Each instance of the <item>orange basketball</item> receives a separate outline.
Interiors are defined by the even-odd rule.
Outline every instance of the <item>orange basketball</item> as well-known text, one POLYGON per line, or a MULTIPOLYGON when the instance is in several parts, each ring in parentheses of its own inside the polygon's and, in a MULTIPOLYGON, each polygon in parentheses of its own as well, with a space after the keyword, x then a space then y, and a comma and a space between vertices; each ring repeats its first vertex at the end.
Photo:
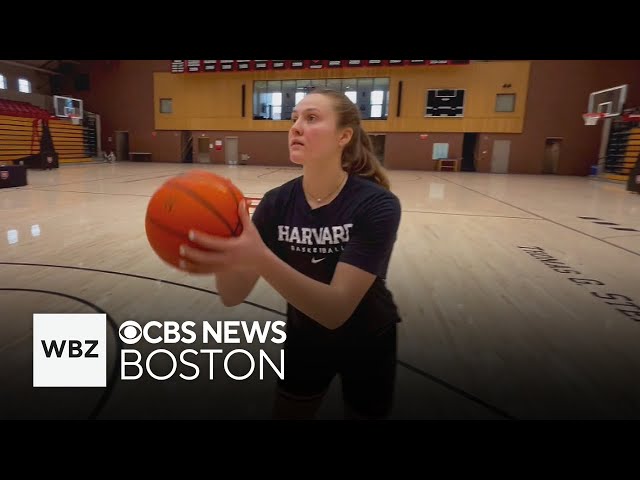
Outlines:
POLYGON ((151 247, 160 258, 174 267, 180 269, 179 264, 181 257, 179 251, 180 245, 184 244, 199 248, 188 239, 188 232, 192 229, 221 237, 239 236, 242 232, 242 226, 238 213, 239 202, 244 198, 242 193, 230 180, 206 171, 195 170, 168 180, 154 193, 148 204, 145 221, 146 236, 151 247))

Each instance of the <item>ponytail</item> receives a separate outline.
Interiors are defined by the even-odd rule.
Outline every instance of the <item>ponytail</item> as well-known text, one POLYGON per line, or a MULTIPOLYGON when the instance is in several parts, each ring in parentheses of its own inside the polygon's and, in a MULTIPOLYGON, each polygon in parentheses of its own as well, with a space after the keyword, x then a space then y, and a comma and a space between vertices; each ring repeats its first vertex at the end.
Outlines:
POLYGON ((342 167, 347 173, 361 176, 369 179, 390 190, 390 183, 384 169, 374 154, 370 138, 361 125, 361 116, 358 108, 344 93, 329 89, 316 87, 309 93, 325 95, 332 99, 334 109, 338 116, 337 124, 338 128, 353 128, 353 136, 342 152, 342 167))
POLYGON ((353 130, 353 135, 350 142, 344 149, 342 153, 342 167, 347 173, 361 176, 369 179, 390 190, 390 183, 386 172, 373 152, 373 147, 369 136, 358 123, 353 130))

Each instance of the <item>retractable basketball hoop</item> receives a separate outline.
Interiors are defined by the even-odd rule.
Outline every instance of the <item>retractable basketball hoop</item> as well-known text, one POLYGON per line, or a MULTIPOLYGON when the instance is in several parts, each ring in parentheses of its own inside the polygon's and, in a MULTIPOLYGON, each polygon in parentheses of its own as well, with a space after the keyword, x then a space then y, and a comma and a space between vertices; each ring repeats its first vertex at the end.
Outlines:
POLYGON ((583 113, 582 116, 586 125, 592 126, 597 124, 600 118, 604 118, 606 114, 602 113, 583 113))
POLYGON ((602 128, 598 130, 600 134, 600 144, 597 162, 594 154, 594 161, 591 167, 592 175, 598 176, 609 173, 619 168, 613 165, 619 163, 618 154, 614 160, 609 155, 609 146, 611 137, 615 142, 617 137, 620 133, 620 120, 625 121, 626 102, 628 86, 627 84, 622 84, 614 87, 596 91, 590 93, 587 108, 582 115, 586 126, 595 126, 602 118, 602 128))
POLYGON ((582 114, 585 124, 591 126, 596 125, 600 119, 622 116, 627 94, 628 85, 624 84, 618 86, 597 91, 590 93, 587 111, 582 114))

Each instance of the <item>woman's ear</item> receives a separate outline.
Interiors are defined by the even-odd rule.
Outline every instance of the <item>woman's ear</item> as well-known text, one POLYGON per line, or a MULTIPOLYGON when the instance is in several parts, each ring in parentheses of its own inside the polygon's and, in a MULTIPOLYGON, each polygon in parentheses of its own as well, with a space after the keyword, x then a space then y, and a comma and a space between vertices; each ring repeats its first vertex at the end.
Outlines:
POLYGON ((342 132, 339 139, 339 145, 344 148, 349 142, 351 139, 353 135, 353 129, 351 128, 345 128, 342 132))

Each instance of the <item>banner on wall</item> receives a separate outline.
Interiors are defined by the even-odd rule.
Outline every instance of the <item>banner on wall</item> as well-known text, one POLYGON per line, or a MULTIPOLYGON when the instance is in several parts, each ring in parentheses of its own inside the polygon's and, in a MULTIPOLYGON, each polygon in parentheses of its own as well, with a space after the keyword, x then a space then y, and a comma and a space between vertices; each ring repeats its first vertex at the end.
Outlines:
POLYGON ((421 60, 171 60, 169 72, 178 74, 189 73, 199 73, 239 71, 272 70, 311 70, 339 68, 381 67, 386 66, 426 66, 449 65, 460 65, 469 64, 471 60, 428 60, 421 60))

